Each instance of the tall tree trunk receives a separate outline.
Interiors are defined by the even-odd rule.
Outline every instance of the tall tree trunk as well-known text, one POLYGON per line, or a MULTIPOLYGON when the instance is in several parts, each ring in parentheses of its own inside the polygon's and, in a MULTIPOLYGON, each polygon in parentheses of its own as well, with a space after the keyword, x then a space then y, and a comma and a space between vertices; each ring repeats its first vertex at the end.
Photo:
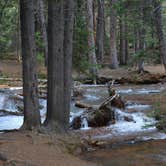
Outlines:
POLYGON ((36 0, 34 1, 35 7, 35 11, 36 21, 38 26, 37 30, 38 30, 38 28, 41 33, 41 38, 43 42, 44 48, 45 66, 46 64, 47 66, 48 52, 48 47, 47 32, 46 23, 44 9, 45 8, 44 5, 44 0, 36 0))
POLYGON ((38 91, 38 83, 37 78, 38 80, 37 73, 36 56, 35 35, 35 28, 34 23, 35 25, 34 15, 33 10, 34 12, 33 4, 33 0, 20 0, 20 9, 21 29, 22 49, 23 70, 23 85, 24 105, 24 120, 23 129, 28 129, 39 128, 40 126, 40 115, 39 110, 38 91))
POLYGON ((126 63, 126 32, 125 28, 127 27, 125 27, 124 14, 120 19, 120 23, 119 21, 120 25, 120 59, 119 57, 120 63, 121 65, 125 65, 126 63))
POLYGON ((64 23, 63 0, 56 1, 50 0, 48 2, 48 89, 47 114, 45 124, 46 128, 50 130, 54 130, 60 132, 64 130, 65 123, 64 116, 64 105, 63 107, 64 101, 64 53, 63 49, 64 33, 64 23))
POLYGON ((94 32, 94 26, 93 11, 93 0, 87 0, 87 24, 88 34, 89 32, 88 36, 88 40, 89 52, 89 56, 88 54, 89 58, 90 68, 90 73, 92 76, 94 80, 94 84, 96 82, 97 72, 98 72, 97 67, 97 63, 95 51, 95 47, 94 32))
POLYGON ((158 0, 154 0, 154 22, 156 29, 157 35, 159 42, 160 48, 160 52, 163 64, 164 64, 165 69, 166 71, 166 39, 164 33, 163 26, 162 15, 162 11, 161 2, 158 0))
POLYGON ((102 63, 103 62, 104 52, 104 0, 98 0, 98 9, 97 24, 96 40, 96 56, 99 63, 102 63))
POLYGON ((72 78, 72 61, 73 43, 73 35, 74 17, 74 6, 75 8, 74 0, 66 0, 65 5, 64 13, 65 19, 64 36, 64 103, 65 121, 65 125, 68 126, 69 122, 70 107, 71 97, 72 78))
POLYGON ((116 15, 117 17, 116 10, 114 8, 115 3, 116 5, 117 0, 110 0, 111 11, 110 14, 110 68, 115 69, 117 69, 119 67, 118 60, 117 50, 116 37, 117 19, 116 15))
POLYGON ((70 0, 62 1, 64 0, 56 1, 49 0, 48 3, 48 91, 47 114, 45 122, 46 128, 51 131, 62 132, 66 131, 69 126, 70 100, 71 90, 71 69, 72 65, 73 35, 74 13, 74 1, 70 0))

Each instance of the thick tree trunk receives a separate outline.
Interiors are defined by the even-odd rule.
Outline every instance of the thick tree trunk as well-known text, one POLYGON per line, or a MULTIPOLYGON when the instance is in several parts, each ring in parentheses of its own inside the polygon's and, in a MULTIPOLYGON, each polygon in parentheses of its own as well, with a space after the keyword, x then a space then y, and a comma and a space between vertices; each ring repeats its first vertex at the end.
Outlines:
POLYGON ((38 88, 37 73, 36 56, 35 35, 35 30, 34 23, 35 25, 34 15, 33 10, 34 12, 33 4, 33 0, 20 0, 20 9, 21 29, 22 49, 23 69, 23 85, 24 105, 24 122, 23 127, 24 129, 28 129, 39 128, 40 126, 40 119, 39 106, 38 95, 38 91, 37 86, 38 88))
POLYGON ((103 62, 104 52, 104 0, 98 0, 98 9, 97 24, 96 40, 96 55, 98 62, 98 63, 102 63, 103 62))
POLYGON ((111 0, 110 3, 111 8, 110 17, 110 68, 115 69, 117 69, 119 67, 118 60, 117 50, 116 37, 117 19, 116 14, 116 10, 114 8, 114 4, 118 1, 116 0, 111 0))
POLYGON ((47 114, 45 124, 48 130, 54 130, 60 132, 64 131, 65 126, 64 109, 64 53, 63 49, 64 35, 64 15, 63 0, 56 1, 50 0, 48 2, 48 91, 47 114))
POLYGON ((154 21, 156 29, 157 35, 159 42, 160 47, 160 51, 161 57, 166 71, 166 39, 164 33, 163 27, 162 14, 161 2, 158 0, 154 0, 154 21))
POLYGON ((75 8, 74 0, 66 0, 65 5, 64 13, 65 19, 64 36, 64 105, 65 121, 65 125, 68 126, 69 126, 69 120, 70 108, 71 96, 72 78, 72 61, 73 43, 73 35, 74 17, 74 6, 75 8))
POLYGON ((44 0, 36 0, 34 1, 35 7, 35 11, 36 21, 38 26, 37 30, 38 30, 38 28, 41 33, 41 38, 43 42, 44 46, 44 53, 45 61, 45 65, 47 65, 48 53, 48 47, 47 32, 46 23, 44 11, 44 0))
POLYGON ((95 47, 94 32, 94 26, 93 11, 93 0, 87 0, 87 27, 89 35, 88 36, 88 40, 89 52, 89 56, 88 54, 89 58, 90 68, 90 73, 92 76, 94 80, 94 82, 96 82, 97 72, 98 72, 97 67, 97 63, 95 51, 95 47))

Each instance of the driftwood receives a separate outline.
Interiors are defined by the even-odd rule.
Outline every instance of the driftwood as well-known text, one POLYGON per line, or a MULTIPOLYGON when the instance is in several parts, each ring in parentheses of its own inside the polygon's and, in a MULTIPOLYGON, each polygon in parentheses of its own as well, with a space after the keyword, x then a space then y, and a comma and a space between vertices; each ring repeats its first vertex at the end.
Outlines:
POLYGON ((22 116, 23 114, 23 112, 13 112, 5 110, 0 110, 0 116, 14 115, 18 116, 22 116))
POLYGON ((111 108, 113 107, 124 108, 125 104, 124 103, 121 99, 120 97, 113 88, 114 81, 110 82, 112 83, 109 82, 108 87, 108 91, 110 96, 105 100, 102 102, 98 108, 94 108, 94 106, 93 106, 79 102, 76 102, 75 106, 82 108, 86 108, 87 110, 80 116, 75 117, 72 122, 70 126, 74 129, 78 129, 81 127, 83 127, 83 120, 86 120, 88 124, 89 127, 99 127, 108 125, 110 123, 115 123, 115 120, 114 109, 111 108))
POLYGON ((78 100, 75 104, 76 107, 83 108, 91 109, 92 107, 93 106, 88 104, 82 103, 79 101, 78 100))

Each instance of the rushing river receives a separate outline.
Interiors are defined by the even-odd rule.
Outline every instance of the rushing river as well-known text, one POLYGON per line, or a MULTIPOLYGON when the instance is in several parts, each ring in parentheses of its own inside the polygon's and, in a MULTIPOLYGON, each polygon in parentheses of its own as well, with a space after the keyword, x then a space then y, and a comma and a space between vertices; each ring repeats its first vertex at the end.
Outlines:
MULTIPOLYGON (((156 121, 151 117, 147 116, 146 112, 149 110, 152 110, 152 106, 147 104, 136 103, 130 102, 132 101, 127 101, 125 110, 115 109, 115 114, 116 122, 115 124, 111 124, 103 128, 104 132, 99 134, 93 135, 94 139, 109 139, 114 137, 134 135, 138 139, 146 140, 151 139, 166 139, 166 134, 158 132, 155 126, 156 121), (129 120, 125 120, 128 118, 129 120)), ((19 107, 23 108, 22 97, 18 95, 21 91, 21 87, 15 87, 17 88, 1 89, 0 94, 0 110, 6 110, 10 112, 19 112, 19 107)), ((80 85, 84 92, 84 97, 80 101, 87 104, 95 105, 100 105, 105 99, 108 95, 107 86, 101 85, 94 86, 92 85, 80 85)), ((150 86, 148 88, 142 87, 125 87, 117 86, 116 88, 118 93, 123 97, 130 95, 143 95, 141 96, 148 95, 154 93, 160 93, 166 89, 165 85, 156 87, 150 86)), ((19 129, 23 122, 23 116, 10 115, 6 115, 0 114, 0 130, 13 129, 19 129)), ((70 121, 75 117, 80 115, 86 110, 78 108, 74 106, 75 102, 71 102, 71 106, 70 121)), ((46 113, 46 100, 42 99, 39 100, 41 108, 40 111, 42 123, 44 121, 46 113)), ((85 131, 88 130, 90 131, 94 129, 88 127, 88 123, 87 123, 86 119, 83 119, 82 126, 81 130, 85 131)))
MULTIPOLYGON (((155 126, 156 120, 151 116, 148 115, 153 111, 153 106, 145 101, 146 97, 152 95, 159 95, 165 91, 166 91, 166 87, 164 83, 163 85, 157 84, 159 85, 139 86, 124 86, 116 85, 115 87, 116 91, 120 94, 125 101, 125 109, 123 110, 115 108, 115 124, 108 124, 107 126, 99 128, 90 128, 85 117, 82 121, 81 129, 77 131, 83 135, 81 137, 88 138, 90 134, 92 140, 106 141, 109 146, 99 150, 87 152, 85 155, 81 156, 84 160, 87 160, 95 162, 99 165, 110 166, 110 165, 117 166, 135 166, 158 165, 165 166, 166 160, 166 134, 163 133, 157 130, 155 126), (139 100, 131 100, 135 98, 135 96, 139 100)), ((16 113, 23 109, 23 97, 18 94, 22 93, 22 87, 15 87, 17 88, 1 89, 0 92, 0 110, 16 113)), ((81 103, 89 104, 94 106, 98 106, 108 97, 107 86, 103 85, 81 85, 80 87, 84 91, 83 98, 78 99, 81 103)), ((0 130, 4 130, 17 129, 23 124, 23 115, 12 115, 6 114, 2 111, 0 113, 0 130)), ((82 115, 85 110, 80 108, 75 107, 75 101, 71 102, 70 122, 76 117, 82 115)), ((42 123, 45 119, 46 113, 46 100, 40 98, 40 109, 41 119, 42 123)))

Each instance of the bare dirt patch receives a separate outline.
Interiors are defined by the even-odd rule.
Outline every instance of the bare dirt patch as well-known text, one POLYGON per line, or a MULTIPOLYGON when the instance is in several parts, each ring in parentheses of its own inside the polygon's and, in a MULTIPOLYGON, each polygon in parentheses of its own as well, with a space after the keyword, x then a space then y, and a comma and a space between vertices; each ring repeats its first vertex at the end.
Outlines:
MULTIPOLYGON (((70 154, 69 153, 68 148, 66 148, 66 142, 63 136, 58 136, 52 135, 52 136, 36 134, 31 132, 10 132, 12 133, 1 134, 0 137, 0 156, 4 155, 6 159, 0 161, 2 164, 11 166, 12 164, 17 166, 21 165, 23 166, 27 165, 32 166, 71 166, 87 166, 87 165, 91 166, 95 165, 95 164, 88 162, 82 160, 70 154)), ((71 138, 67 141, 71 142, 71 138)))

